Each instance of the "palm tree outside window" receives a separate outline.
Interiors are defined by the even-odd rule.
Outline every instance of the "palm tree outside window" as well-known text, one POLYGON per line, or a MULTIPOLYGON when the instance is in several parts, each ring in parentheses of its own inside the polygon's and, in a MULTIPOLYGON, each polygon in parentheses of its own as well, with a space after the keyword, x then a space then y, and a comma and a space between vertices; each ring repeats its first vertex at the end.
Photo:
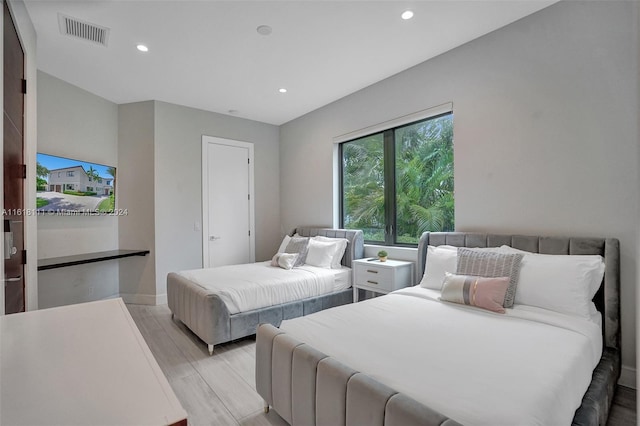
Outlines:
POLYGON ((449 112, 342 143, 339 147, 341 163, 341 206, 341 226, 348 229, 363 229, 366 242, 392 245, 416 245, 421 234, 426 231, 454 231, 453 122, 453 114, 449 112))

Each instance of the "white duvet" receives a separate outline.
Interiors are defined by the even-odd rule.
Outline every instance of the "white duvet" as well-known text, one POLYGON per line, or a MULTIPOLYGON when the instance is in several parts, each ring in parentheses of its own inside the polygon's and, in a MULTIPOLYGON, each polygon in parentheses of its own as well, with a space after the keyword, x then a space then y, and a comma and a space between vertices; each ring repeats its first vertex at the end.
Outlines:
POLYGON ((498 314, 480 309, 438 301, 439 292, 418 287, 396 291, 390 295, 317 313, 313 315, 283 322, 281 329, 298 339, 397 390, 465 425, 569 425, 591 380, 592 372, 601 357, 602 341, 600 328, 593 322, 529 306, 516 306, 505 314, 498 314))
POLYGON ((341 279, 345 276, 350 277, 350 268, 328 269, 305 265, 288 270, 270 266, 270 262, 260 262, 251 264, 232 265, 213 268, 182 271, 177 274, 212 292, 217 293, 228 309, 230 314, 238 313, 317 296, 329 293, 350 287, 350 280, 341 279))

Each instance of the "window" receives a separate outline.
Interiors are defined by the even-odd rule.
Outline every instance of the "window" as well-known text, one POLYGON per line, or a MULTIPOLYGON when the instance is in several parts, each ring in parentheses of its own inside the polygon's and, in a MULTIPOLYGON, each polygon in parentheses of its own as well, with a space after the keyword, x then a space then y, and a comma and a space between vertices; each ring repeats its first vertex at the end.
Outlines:
POLYGON ((67 177, 73 177, 74 175, 74 171, 67 171, 67 177))
POLYGON ((341 164, 340 176, 341 180, 341 226, 348 229, 362 229, 367 242, 391 245, 415 245, 424 231, 454 231, 453 116, 451 112, 390 129, 339 144, 341 164))

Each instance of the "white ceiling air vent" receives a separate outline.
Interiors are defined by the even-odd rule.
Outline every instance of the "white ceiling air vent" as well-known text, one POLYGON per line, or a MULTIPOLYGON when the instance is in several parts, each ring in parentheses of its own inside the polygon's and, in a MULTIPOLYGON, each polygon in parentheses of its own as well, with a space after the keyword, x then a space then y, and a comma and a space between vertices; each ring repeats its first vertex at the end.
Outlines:
POLYGON ((66 15, 58 14, 59 26, 61 34, 84 40, 107 47, 110 29, 105 27, 83 21, 66 15))

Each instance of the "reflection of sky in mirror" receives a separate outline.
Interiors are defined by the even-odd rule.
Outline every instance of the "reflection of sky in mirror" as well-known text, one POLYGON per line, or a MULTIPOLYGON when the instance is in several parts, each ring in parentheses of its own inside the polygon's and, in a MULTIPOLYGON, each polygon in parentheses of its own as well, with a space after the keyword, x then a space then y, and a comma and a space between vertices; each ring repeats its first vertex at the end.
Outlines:
POLYGON ((86 172, 91 167, 97 171, 100 177, 107 179, 112 179, 111 175, 107 173, 108 166, 76 160, 66 158, 58 157, 40 153, 37 153, 37 162, 51 171, 52 170, 77 166, 82 166, 86 172))

